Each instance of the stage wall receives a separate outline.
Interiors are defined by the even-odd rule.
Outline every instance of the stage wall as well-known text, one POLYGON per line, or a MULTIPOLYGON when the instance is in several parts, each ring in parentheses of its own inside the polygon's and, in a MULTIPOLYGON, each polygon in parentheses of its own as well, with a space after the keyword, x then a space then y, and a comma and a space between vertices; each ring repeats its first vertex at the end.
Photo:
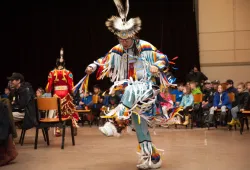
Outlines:
POLYGON ((200 59, 201 69, 211 80, 218 79, 224 81, 229 78, 233 79, 236 83, 242 81, 250 80, 250 11, 250 0, 199 0, 198 3, 199 11, 199 41, 200 59))

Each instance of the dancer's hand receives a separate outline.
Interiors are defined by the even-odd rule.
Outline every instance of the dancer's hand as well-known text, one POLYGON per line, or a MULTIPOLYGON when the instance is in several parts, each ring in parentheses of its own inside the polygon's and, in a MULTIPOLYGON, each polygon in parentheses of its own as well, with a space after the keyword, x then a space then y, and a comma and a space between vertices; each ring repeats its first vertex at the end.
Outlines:
POLYGON ((153 75, 154 74, 158 73, 159 70, 158 67, 157 67, 153 65, 151 65, 150 67, 150 71, 153 75))
POLYGON ((93 73, 93 68, 89 66, 88 66, 85 71, 88 75, 93 73))

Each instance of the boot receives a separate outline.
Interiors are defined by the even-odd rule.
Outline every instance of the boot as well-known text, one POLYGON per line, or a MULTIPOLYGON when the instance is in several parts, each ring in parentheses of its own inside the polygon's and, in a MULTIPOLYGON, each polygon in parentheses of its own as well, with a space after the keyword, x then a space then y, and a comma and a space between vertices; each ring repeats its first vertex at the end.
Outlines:
POLYGON ((228 123, 228 125, 233 126, 235 125, 237 121, 233 118, 231 121, 231 122, 228 123))
POLYGON ((212 124, 213 122, 213 114, 209 114, 208 117, 209 115, 208 120, 206 123, 212 124))
POLYGON ((185 116, 185 120, 183 124, 185 126, 189 124, 189 116, 185 116))
POLYGON ((239 119, 237 119, 235 120, 236 124, 237 125, 239 126, 237 127, 241 127, 241 123, 240 123, 239 119))
POLYGON ((179 115, 176 116, 176 120, 175 124, 181 124, 181 119, 179 115))

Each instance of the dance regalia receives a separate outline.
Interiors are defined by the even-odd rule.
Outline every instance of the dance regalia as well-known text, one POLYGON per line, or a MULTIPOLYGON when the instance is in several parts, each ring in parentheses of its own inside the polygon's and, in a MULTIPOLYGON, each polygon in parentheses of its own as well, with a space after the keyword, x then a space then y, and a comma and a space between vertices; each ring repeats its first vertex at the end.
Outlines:
POLYGON ((50 72, 48 78, 48 83, 46 87, 46 92, 50 94, 53 89, 53 96, 55 97, 59 97, 61 100, 62 117, 65 118, 71 117, 74 127, 77 127, 77 121, 79 120, 79 116, 78 115, 75 111, 75 106, 73 103, 73 99, 70 94, 72 93, 72 89, 74 85, 73 82, 73 75, 69 70, 62 68, 64 69, 55 69, 50 72))
MULTIPOLYGON (((110 77, 112 82, 123 80, 131 77, 136 80, 145 79, 149 78, 151 80, 155 82, 155 78, 151 74, 149 70, 151 65, 157 66, 159 70, 165 69, 168 64, 167 56, 163 54, 159 51, 150 43, 143 40, 135 40, 134 42, 139 52, 139 56, 134 56, 132 47, 126 50, 122 48, 124 47, 119 44, 112 48, 106 56, 99 59, 92 64, 89 65, 95 70, 97 69, 97 66, 99 66, 97 73, 97 79, 103 79, 105 76, 110 77), (127 62, 128 59, 128 64, 127 62)), ((157 75, 160 79, 161 83, 167 85, 168 81, 164 73, 162 72, 157 75)))
MULTIPOLYGON (((97 71, 97 79, 102 79, 106 76, 109 77, 114 84, 111 88, 110 91, 118 86, 125 85, 124 93, 120 103, 117 107, 107 112, 103 118, 115 118, 116 121, 120 122, 124 121, 125 122, 131 118, 136 132, 139 144, 138 150, 140 158, 136 168, 143 169, 152 169, 161 167, 162 160, 160 154, 160 150, 153 145, 148 129, 148 124, 157 117, 160 117, 164 114, 157 114, 156 101, 159 90, 155 88, 154 84, 156 84, 155 77, 160 78, 160 83, 166 86, 170 85, 173 81, 164 74, 163 70, 167 68, 169 63, 167 56, 158 51, 155 47, 148 42, 138 39, 134 36, 141 28, 141 21, 139 17, 129 19, 127 22, 127 17, 129 9, 129 5, 128 0, 126 0, 126 6, 124 6, 120 0, 114 0, 120 16, 113 16, 106 21, 106 25, 110 31, 114 33, 120 40, 129 42, 134 41, 130 48, 126 49, 125 50, 121 44, 115 46, 103 57, 88 66, 97 71), (150 70, 156 67, 158 68, 159 72, 155 74, 151 74, 150 70)), ((105 126, 98 128, 107 136, 119 136, 113 123, 109 122, 104 125, 105 126)), ((82 78, 81 82, 85 83, 82 78)))

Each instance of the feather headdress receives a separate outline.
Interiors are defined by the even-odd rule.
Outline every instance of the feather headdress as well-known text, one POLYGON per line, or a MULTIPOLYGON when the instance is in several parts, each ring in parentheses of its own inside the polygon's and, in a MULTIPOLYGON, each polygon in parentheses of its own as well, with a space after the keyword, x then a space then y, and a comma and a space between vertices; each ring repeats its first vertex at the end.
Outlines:
POLYGON ((122 0, 114 0, 114 2, 116 6, 120 17, 116 16, 113 16, 106 21, 106 23, 105 23, 109 30, 119 37, 123 39, 131 38, 132 37, 137 33, 138 33, 141 28, 141 21, 139 17, 133 18, 132 18, 127 21, 127 17, 129 10, 129 0, 126 0, 125 7, 122 3, 122 0))

